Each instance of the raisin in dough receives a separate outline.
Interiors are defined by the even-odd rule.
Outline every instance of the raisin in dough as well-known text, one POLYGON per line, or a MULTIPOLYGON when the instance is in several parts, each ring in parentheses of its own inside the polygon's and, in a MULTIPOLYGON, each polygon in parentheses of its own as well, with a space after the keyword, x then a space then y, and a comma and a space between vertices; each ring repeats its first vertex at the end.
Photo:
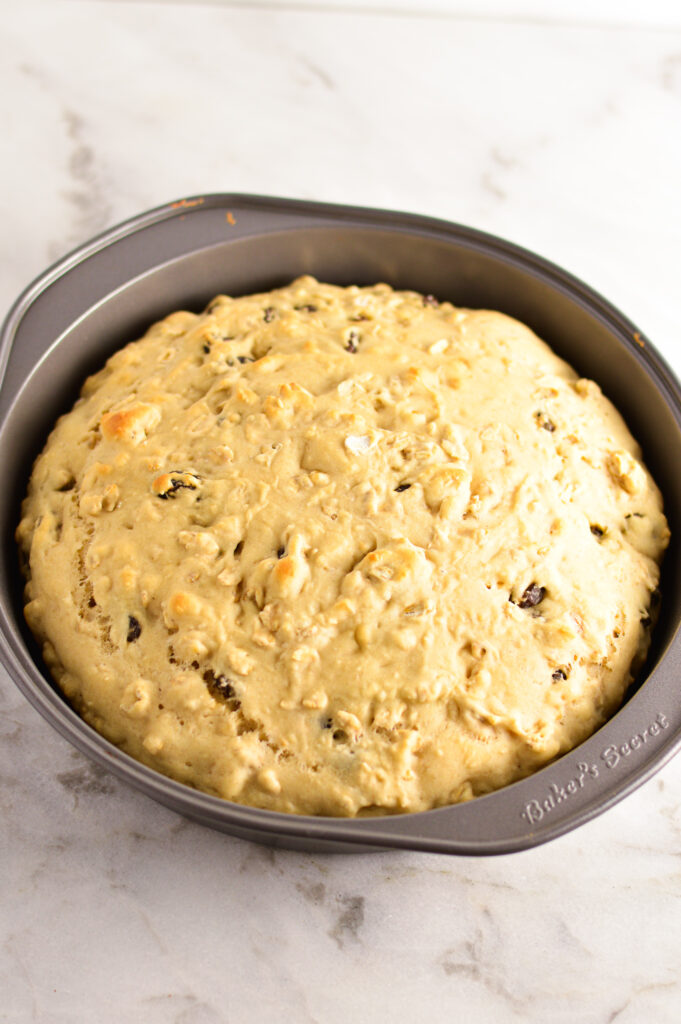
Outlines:
POLYGON ((349 816, 422 810, 484 794, 525 776, 582 741, 616 709, 647 647, 651 599, 668 534, 660 496, 623 421, 595 383, 581 379, 527 328, 500 313, 466 310, 387 286, 338 288, 304 277, 275 292, 239 298, 217 297, 202 315, 176 311, 119 352, 85 384, 75 408, 59 420, 34 468, 18 534, 28 575, 26 617, 63 692, 91 725, 134 757, 175 779, 230 800, 287 812, 349 816))

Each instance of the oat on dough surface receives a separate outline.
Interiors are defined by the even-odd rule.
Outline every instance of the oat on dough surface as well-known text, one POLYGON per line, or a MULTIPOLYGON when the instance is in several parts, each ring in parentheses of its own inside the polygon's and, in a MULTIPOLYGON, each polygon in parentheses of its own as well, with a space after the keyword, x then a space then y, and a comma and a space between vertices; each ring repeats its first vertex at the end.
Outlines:
POLYGON ((175 312, 118 353, 86 383, 75 409, 60 419, 35 467, 17 535, 27 561, 26 617, 63 692, 94 727, 137 759, 181 781, 231 800, 287 812, 338 815, 416 811, 470 798, 521 778, 582 741, 616 709, 647 646, 647 615, 668 533, 660 496, 623 421, 595 384, 581 379, 526 327, 499 313, 465 310, 383 285, 342 289, 304 277, 272 293, 239 298, 217 297, 203 315, 175 312))

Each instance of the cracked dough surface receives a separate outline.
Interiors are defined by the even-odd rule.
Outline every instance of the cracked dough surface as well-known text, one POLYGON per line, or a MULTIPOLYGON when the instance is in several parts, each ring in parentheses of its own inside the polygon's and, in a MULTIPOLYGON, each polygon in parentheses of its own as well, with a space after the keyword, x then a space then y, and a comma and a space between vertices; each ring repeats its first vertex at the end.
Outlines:
POLYGON ((215 299, 202 315, 176 311, 116 354, 86 384, 74 409, 59 420, 34 468, 17 535, 28 572, 25 616, 61 689, 89 723, 135 758, 183 782, 234 801, 295 813, 347 815, 417 811, 474 797, 521 778, 582 741, 616 709, 647 647, 650 605, 668 532, 659 493, 625 424, 595 383, 581 379, 525 326, 500 313, 466 310, 384 285, 341 289, 306 277, 270 294, 215 299))

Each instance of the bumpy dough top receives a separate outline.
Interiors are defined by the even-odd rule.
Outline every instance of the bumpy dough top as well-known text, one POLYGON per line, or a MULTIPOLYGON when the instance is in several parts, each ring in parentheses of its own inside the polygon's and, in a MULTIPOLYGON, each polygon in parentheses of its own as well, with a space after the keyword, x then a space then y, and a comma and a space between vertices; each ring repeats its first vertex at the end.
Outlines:
POLYGON ((467 310, 383 285, 342 289, 305 277, 278 291, 241 298, 217 297, 202 315, 176 311, 118 353, 87 382, 73 410, 60 419, 34 469, 18 533, 28 571, 26 617, 60 686, 90 724, 137 759, 183 782, 230 800, 296 813, 350 815, 423 810, 488 792, 528 774, 585 739, 617 707, 647 646, 650 603, 668 533, 659 494, 622 419, 594 383, 580 378, 527 328, 500 313, 467 310))

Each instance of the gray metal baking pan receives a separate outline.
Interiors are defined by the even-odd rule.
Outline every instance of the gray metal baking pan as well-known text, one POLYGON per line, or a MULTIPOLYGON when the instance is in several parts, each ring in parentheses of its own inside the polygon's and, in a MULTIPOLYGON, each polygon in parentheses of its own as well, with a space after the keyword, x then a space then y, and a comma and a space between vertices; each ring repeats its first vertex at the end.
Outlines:
POLYGON ((675 753, 681 743, 681 702, 678 698, 681 601, 681 428, 681 393, 678 382, 648 340, 606 300, 558 267, 508 242, 459 225, 409 214, 245 195, 205 195, 166 204, 106 232, 61 260, 26 289, 8 314, 0 338, 0 455, 2 556, 0 560, 0 656, 8 672, 28 700, 73 746, 141 791, 183 815, 226 833, 273 845, 332 852, 398 848, 456 854, 498 854, 525 849, 554 838, 601 813, 647 779, 675 753), (23 622, 22 587, 13 535, 31 466, 57 416, 72 405, 82 380, 122 344, 141 335, 150 323, 178 307, 200 310, 217 292, 246 293, 281 285, 304 272, 338 284, 388 282, 394 286, 412 288, 464 306, 499 309, 526 322, 582 374, 594 378, 625 415, 663 492, 673 539, 663 567, 660 615, 648 661, 620 711, 585 743, 531 777, 471 802, 427 812, 356 820, 294 816, 248 808, 203 794, 165 777, 132 760, 83 723, 57 691, 23 622))

